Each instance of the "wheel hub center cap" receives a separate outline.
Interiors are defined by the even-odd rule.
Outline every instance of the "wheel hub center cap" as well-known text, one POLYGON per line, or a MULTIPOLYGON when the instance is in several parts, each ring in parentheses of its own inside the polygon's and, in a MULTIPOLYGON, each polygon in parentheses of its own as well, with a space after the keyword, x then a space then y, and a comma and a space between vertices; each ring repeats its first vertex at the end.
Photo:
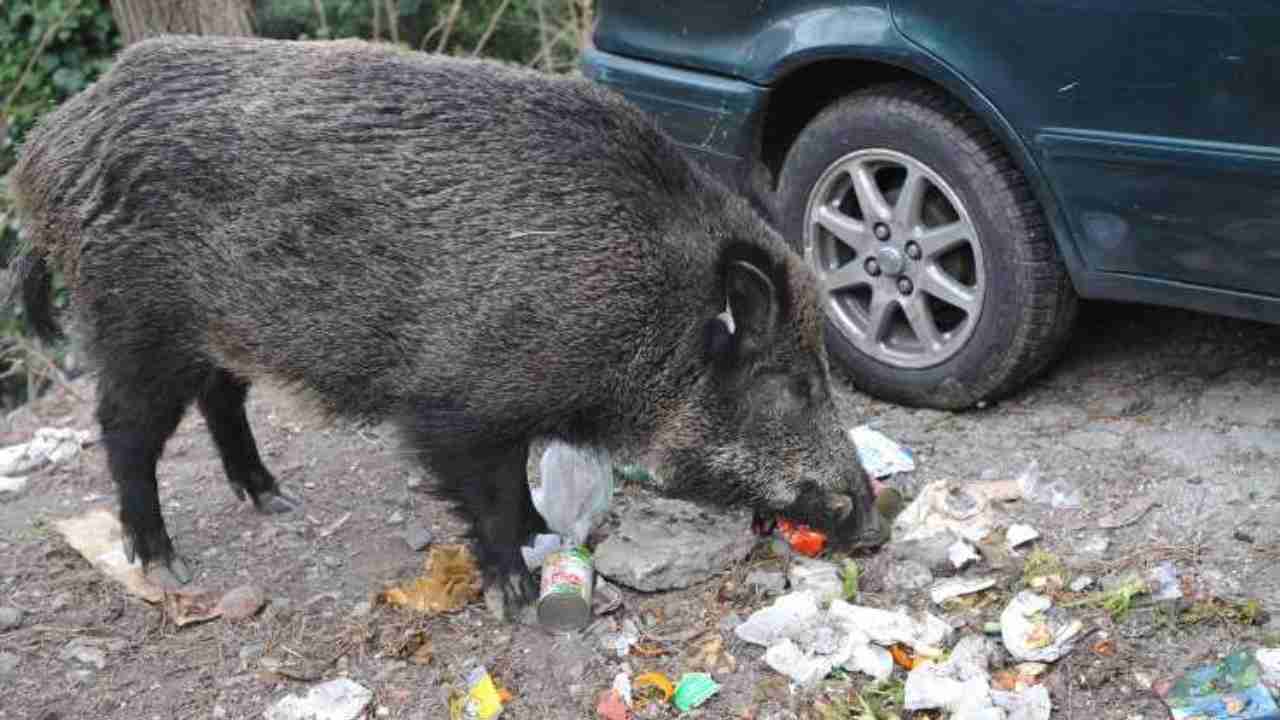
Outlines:
POLYGON ((903 254, 895 248, 891 247, 880 247, 876 253, 876 258, 879 265, 883 272, 891 276, 897 276, 903 271, 905 263, 903 254))

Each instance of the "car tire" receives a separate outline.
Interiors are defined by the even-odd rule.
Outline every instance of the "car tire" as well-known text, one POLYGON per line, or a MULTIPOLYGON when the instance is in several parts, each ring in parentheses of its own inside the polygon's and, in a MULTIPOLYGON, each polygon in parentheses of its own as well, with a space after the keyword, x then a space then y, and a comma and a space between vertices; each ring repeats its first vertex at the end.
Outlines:
POLYGON ((818 273, 829 349, 846 368, 856 388, 877 398, 909 406, 957 410, 995 402, 1016 391, 1051 366, 1070 336, 1079 304, 1045 218, 1027 180, 992 133, 972 113, 944 93, 923 85, 894 83, 865 89, 834 102, 808 123, 787 152, 776 195, 781 230, 818 273))

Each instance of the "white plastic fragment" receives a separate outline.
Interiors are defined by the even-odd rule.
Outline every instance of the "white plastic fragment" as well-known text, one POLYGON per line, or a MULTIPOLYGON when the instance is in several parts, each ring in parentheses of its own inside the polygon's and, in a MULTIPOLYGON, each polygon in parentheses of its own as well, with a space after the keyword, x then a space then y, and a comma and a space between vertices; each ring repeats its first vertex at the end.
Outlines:
POLYGON ((1054 662, 1072 651, 1078 635, 1083 628, 1083 623, 1078 620, 1072 620, 1063 610, 1052 606, 1052 601, 1047 597, 1025 590, 1014 597, 1001 616, 1001 633, 1006 648, 1015 659, 1022 661, 1054 662))
POLYGON ((904 612, 895 612, 861 606, 855 606, 838 599, 832 601, 828 612, 831 618, 847 627, 861 630, 876 644, 884 646, 900 643, 907 645, 919 654, 930 655, 939 654, 954 629, 943 620, 927 612, 922 612, 917 619, 904 612))
POLYGON ((0 449, 0 476, 15 476, 35 471, 48 465, 61 463, 71 459, 78 455, 82 447, 90 442, 91 434, 87 431, 64 428, 41 428, 36 430, 29 442, 10 446, 0 449))
POLYGON ((1094 583, 1094 578, 1086 575, 1075 578, 1069 585, 1069 589, 1073 592, 1081 592, 1091 587, 1094 583))
POLYGON ((1040 537, 1040 533, 1028 524, 1015 523, 1008 528, 1006 532, 1006 538, 1008 546, 1011 550, 1017 548, 1040 537))
POLYGON ((894 664, 892 656, 888 650, 877 645, 869 644, 862 644, 855 647, 851 657, 843 666, 848 670, 863 673, 878 681, 886 680, 892 675, 894 664))
POLYGON ((941 708, 958 716, 984 718, 1001 716, 988 711, 992 707, 988 669, 993 648, 986 638, 978 635, 970 635, 961 639, 953 649, 950 658, 944 663, 924 663, 914 668, 907 676, 904 708, 909 710, 941 708))
POLYGON ((981 557, 973 546, 967 541, 963 539, 958 539, 948 547, 947 551, 949 559, 954 569, 961 570, 971 563, 980 561, 981 557))
POLYGON ((861 463, 871 477, 880 478, 903 472, 909 472, 915 469, 914 457, 910 451, 881 433, 864 424, 849 431, 849 435, 856 447, 861 463))
POLYGON ((914 500, 895 519, 892 533, 895 543, 907 542, 936 535, 941 529, 949 530, 972 543, 979 543, 992 532, 995 523, 991 513, 990 500, 982 493, 964 486, 955 486, 941 479, 925 486, 914 500))
POLYGON ((799 685, 807 685, 826 677, 834 667, 830 657, 816 657, 806 655, 791 639, 783 639, 769 647, 764 656, 765 662, 769 667, 786 676, 799 685))
POLYGON ((981 577, 979 578, 953 578, 941 580, 935 583, 930 590, 930 598, 936 604, 940 604, 950 599, 979 592, 995 586, 997 578, 991 577, 981 577))
POLYGON ((1066 479, 1051 483, 1043 477, 1037 460, 1032 460, 1018 477, 1016 482, 1025 500, 1048 505, 1056 509, 1074 509, 1082 506, 1080 491, 1066 479))
POLYGON ((27 484, 27 480, 26 476, 16 477, 0 476, 0 496, 7 494, 20 494, 27 484))
POLYGON ((571 545, 580 545, 586 542, 589 534, 611 503, 614 487, 611 461, 607 451, 573 446, 554 440, 545 448, 540 465, 541 485, 531 490, 533 503, 551 531, 563 537, 571 545))
POLYGON ((819 608, 812 594, 800 592, 793 592, 779 597, 769 606, 753 613, 748 619, 734 630, 736 636, 744 641, 768 647, 786 636, 788 631, 812 621, 819 616, 819 608))
POLYGON ((1179 600, 1183 595, 1175 566, 1169 561, 1164 561, 1151 570, 1151 583, 1154 587, 1150 597, 1156 600, 1179 600))
POLYGON ((627 707, 632 706, 632 685, 630 675, 626 672, 619 672, 615 677, 611 688, 616 691, 627 707))
POLYGON ((339 678, 312 687, 303 695, 289 695, 278 701, 264 713, 265 720, 353 720, 360 717, 374 696, 370 690, 349 679, 339 678))
POLYGON ((1051 716, 1052 706, 1048 690, 1044 685, 1033 685, 1018 692, 991 691, 991 698, 995 706, 1004 710, 1008 720, 1049 720, 1051 716))
POLYGON ((1255 659, 1261 669, 1263 682, 1275 693, 1280 690, 1280 649, 1257 649, 1255 653, 1255 659))
POLYGON ((540 567, 546 556, 561 549, 564 545, 561 536, 554 534, 537 534, 532 545, 521 547, 521 552, 528 568, 533 569, 540 567))

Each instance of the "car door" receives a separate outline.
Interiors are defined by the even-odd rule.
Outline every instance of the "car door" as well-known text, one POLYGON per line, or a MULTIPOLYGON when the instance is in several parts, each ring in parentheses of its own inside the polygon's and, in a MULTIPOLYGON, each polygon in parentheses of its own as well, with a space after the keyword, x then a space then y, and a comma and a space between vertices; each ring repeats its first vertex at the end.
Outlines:
POLYGON ((1115 0, 891 0, 894 21, 906 37, 959 72, 1002 111, 1031 147, 1065 213, 1090 270, 1280 295, 1280 3, 1261 1, 1115 0))

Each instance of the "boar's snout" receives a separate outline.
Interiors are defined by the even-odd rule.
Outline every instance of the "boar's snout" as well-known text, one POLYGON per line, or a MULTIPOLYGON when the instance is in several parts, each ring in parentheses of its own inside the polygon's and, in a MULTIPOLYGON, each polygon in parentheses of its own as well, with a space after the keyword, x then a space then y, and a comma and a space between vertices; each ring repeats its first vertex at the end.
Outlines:
POLYGON ((827 525, 830 529, 831 540, 834 545, 852 548, 873 548, 883 545, 889 540, 890 528, 870 498, 859 498, 858 496, 833 493, 828 496, 826 503, 827 525))

